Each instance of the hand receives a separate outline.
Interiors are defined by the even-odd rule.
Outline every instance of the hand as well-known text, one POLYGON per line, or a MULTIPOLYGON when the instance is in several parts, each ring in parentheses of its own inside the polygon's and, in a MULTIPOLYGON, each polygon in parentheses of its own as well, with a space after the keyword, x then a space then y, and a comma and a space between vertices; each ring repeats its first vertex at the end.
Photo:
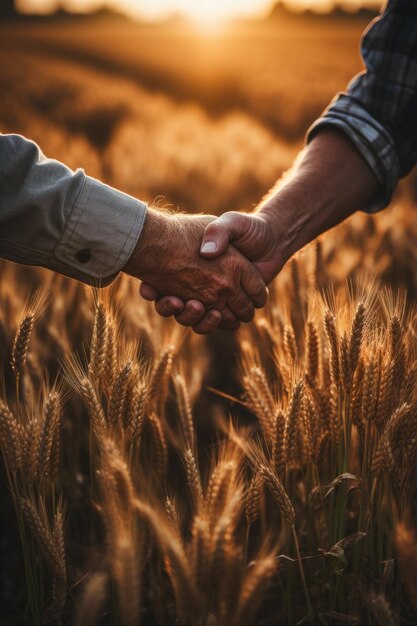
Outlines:
MULTIPOLYGON (((254 262, 265 283, 269 284, 280 270, 286 260, 282 253, 282 248, 279 244, 279 238, 274 231, 268 218, 258 214, 247 214, 235 212, 229 212, 224 214, 219 218, 209 223, 206 227, 202 244, 199 253, 206 258, 211 259, 219 257, 228 250, 230 243, 249 259, 254 262)), ((185 303, 177 297, 173 296, 159 297, 158 293, 148 285, 143 283, 141 287, 141 296, 148 300, 155 300, 155 308, 160 315, 168 316, 181 312, 180 323, 188 324, 192 314, 199 312, 202 323, 208 323, 204 316, 205 308, 201 302, 194 301, 185 303)))
MULTIPOLYGON (((339 223, 360 208, 366 208, 377 195, 380 185, 373 171, 348 137, 338 129, 323 127, 297 158, 291 171, 274 187, 254 214, 227 213, 207 226, 201 253, 205 258, 215 258, 224 252, 230 242, 252 261, 268 284, 293 254, 320 234, 339 223)), ((160 298, 158 305, 166 308, 184 306, 178 299, 160 298)), ((158 296, 143 285, 142 292, 145 297, 158 296)))
POLYGON ((215 259, 227 251, 230 243, 246 257, 253 262, 260 273, 265 283, 269 284, 279 272, 287 259, 284 255, 282 243, 277 233, 273 228, 268 217, 261 214, 248 214, 236 212, 227 212, 207 225, 200 250, 201 255, 208 259, 215 259))
POLYGON ((170 215, 149 209, 143 231, 136 248, 125 269, 126 272, 143 280, 159 294, 163 296, 174 292, 182 301, 199 300, 209 313, 201 323, 201 308, 190 306, 188 301, 184 310, 188 319, 183 320, 180 312, 177 316, 178 321, 192 326, 196 332, 209 332, 222 323, 232 330, 239 326, 239 321, 250 321, 254 314, 254 307, 263 307, 267 299, 267 290, 258 272, 250 262, 233 247, 220 258, 207 261, 200 257, 199 250, 205 227, 214 218, 206 216, 178 216, 170 215))

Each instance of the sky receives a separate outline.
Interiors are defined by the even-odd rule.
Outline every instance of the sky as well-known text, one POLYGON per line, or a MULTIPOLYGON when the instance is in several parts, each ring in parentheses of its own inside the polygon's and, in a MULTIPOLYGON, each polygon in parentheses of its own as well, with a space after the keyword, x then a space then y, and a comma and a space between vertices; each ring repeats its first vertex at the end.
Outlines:
MULTIPOLYGON (((107 5, 112 6, 120 10, 148 19, 157 19, 177 13, 181 13, 187 17, 200 21, 221 21, 225 19, 241 16, 257 17, 267 13, 276 0, 106 0, 107 5)), ((103 5, 103 0, 16 0, 20 10, 31 12, 47 12, 55 10, 58 5, 69 10, 80 11, 88 11, 103 5)), ((335 0, 285 0, 287 4, 296 9, 308 8, 320 11, 330 10, 335 0)), ((376 7, 381 4, 381 0, 338 0, 347 7, 353 9, 363 6, 376 7)))

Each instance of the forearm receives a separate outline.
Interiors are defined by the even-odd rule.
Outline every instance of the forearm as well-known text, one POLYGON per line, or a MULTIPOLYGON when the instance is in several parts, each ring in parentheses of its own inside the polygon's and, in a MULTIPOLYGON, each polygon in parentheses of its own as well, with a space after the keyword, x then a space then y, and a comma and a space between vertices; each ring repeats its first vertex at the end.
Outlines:
POLYGON ((291 171, 279 182, 258 207, 257 212, 269 221, 273 230, 280 239, 283 252, 283 264, 294 253, 323 232, 336 225, 356 211, 365 207, 376 193, 378 188, 378 182, 374 174, 363 158, 347 137, 339 131, 327 128, 322 130, 300 154, 291 171))
POLYGON ((60 162, 46 158, 36 144, 18 135, 0 135, 0 256, 23 264, 40 265, 94 285, 104 285, 109 283, 123 267, 133 250, 140 234, 146 210, 145 204, 88 176, 81 169, 74 172, 60 162))

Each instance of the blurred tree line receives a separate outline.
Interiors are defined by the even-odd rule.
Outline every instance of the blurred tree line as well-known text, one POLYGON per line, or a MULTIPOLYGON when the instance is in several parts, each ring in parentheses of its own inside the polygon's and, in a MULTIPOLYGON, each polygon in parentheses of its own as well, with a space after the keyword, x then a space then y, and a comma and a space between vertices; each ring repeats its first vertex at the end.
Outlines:
POLYGON ((5 17, 10 17, 16 15, 17 13, 15 5, 15 0, 0 0, 0 18, 5 17))

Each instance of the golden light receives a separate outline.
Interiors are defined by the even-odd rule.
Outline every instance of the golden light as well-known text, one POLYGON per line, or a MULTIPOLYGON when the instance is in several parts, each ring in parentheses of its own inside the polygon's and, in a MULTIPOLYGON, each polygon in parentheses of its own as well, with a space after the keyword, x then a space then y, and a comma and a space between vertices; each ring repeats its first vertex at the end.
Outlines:
POLYGON ((196 5, 193 10, 189 12, 188 17, 200 25, 215 26, 221 24, 226 18, 225 14, 220 7, 213 6, 213 3, 206 2, 208 3, 201 2, 196 5))
POLYGON ((235 17, 242 16, 256 16, 269 8, 274 0, 232 0, 229 2, 221 0, 111 0, 108 2, 114 6, 124 7, 128 11, 140 17, 156 18, 176 13, 180 14, 202 26, 206 26, 210 28, 220 25, 226 21, 235 17))
MULTIPOLYGON (((212 29, 233 18, 240 17, 256 17, 267 13, 277 0, 136 0, 16 0, 17 7, 24 12, 36 12, 45 13, 61 7, 73 11, 90 11, 104 5, 118 9, 140 18, 156 19, 178 13, 194 21, 202 26, 212 29)), ((334 7, 335 0, 282 0, 290 7, 301 10, 308 8, 320 11, 328 10, 334 7)), ((343 0, 343 5, 351 9, 358 8, 362 6, 377 7, 381 5, 382 0, 343 0)))
POLYGON ((188 3, 184 3, 183 10, 189 18, 201 24, 214 25, 219 24, 235 16, 243 13, 249 8, 253 10, 255 4, 252 0, 249 2, 246 0, 235 0, 231 3, 223 2, 216 0, 199 0, 198 2, 188 3))

